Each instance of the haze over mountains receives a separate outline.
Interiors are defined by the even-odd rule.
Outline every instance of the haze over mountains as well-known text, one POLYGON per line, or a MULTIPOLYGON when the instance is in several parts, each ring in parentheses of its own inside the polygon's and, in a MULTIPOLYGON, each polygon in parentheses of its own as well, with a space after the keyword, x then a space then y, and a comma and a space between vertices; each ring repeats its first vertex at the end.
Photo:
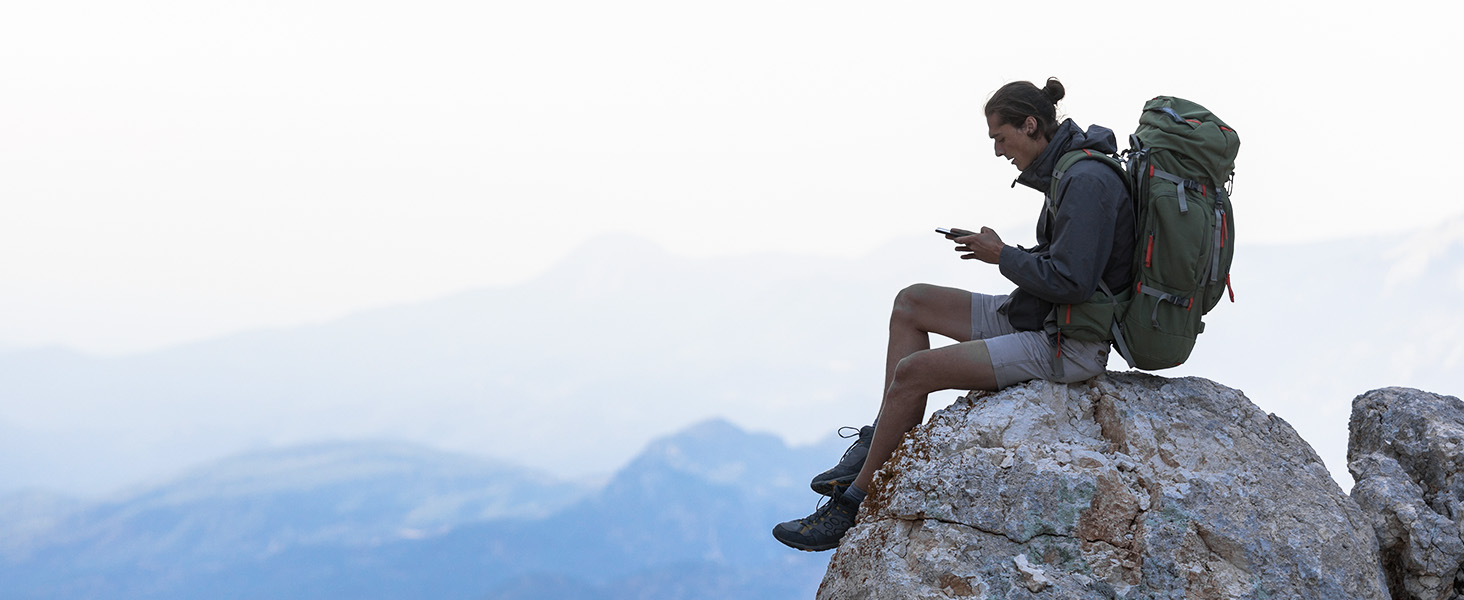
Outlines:
POLYGON ((368 312, 328 324, 285 331, 260 331, 138 356, 98 359, 56 350, 19 351, 0 356, 0 383, 11 395, 0 409, 0 467, 10 474, 3 487, 37 486, 71 492, 104 491, 248 449, 335 439, 392 438, 494 457, 572 477, 604 476, 625 463, 649 439, 719 415, 751 429, 790 432, 799 443, 826 438, 840 424, 869 420, 880 374, 860 365, 877 364, 888 295, 906 275, 884 263, 924 253, 928 264, 970 267, 952 260, 945 242, 933 233, 903 252, 859 262, 768 256, 712 261, 682 260, 629 237, 596 240, 561 267, 519 287, 470 292, 423 304, 368 312), (819 423, 807 431, 795 425, 801 419, 819 423))
MULTIPOLYGON (((624 464, 649 440, 714 416, 800 444, 827 438, 838 425, 868 423, 875 409, 889 302, 898 288, 919 281, 1001 292, 1012 287, 990 267, 958 261, 944 240, 932 233, 903 240, 859 260, 777 256, 695 260, 676 257, 631 237, 595 239, 558 268, 522 285, 468 292, 425 303, 365 312, 337 321, 289 330, 258 331, 141 355, 99 359, 56 349, 13 350, 0 355, 0 473, 0 491, 37 488, 73 494, 97 494, 176 475, 199 463, 252 450, 332 440, 392 439, 481 456, 580 480, 603 478, 624 464)), ((1456 395, 1464 388, 1464 318, 1452 304, 1464 291, 1464 217, 1422 229, 1410 239, 1362 239, 1293 246, 1241 245, 1233 271, 1237 303, 1217 307, 1190 363, 1161 375, 1200 375, 1245 391, 1258 405, 1292 422, 1347 488, 1344 459, 1348 403, 1355 394, 1396 384, 1456 395)), ((932 410, 957 394, 936 395, 932 410)))
POLYGON ((791 450, 773 435, 747 433, 715 419, 651 443, 602 487, 577 485, 472 458, 400 443, 360 442, 315 445, 263 452, 202 465, 184 477, 99 502, 62 502, 33 494, 0 496, 0 576, 7 598, 311 598, 473 598, 562 600, 568 598, 798 598, 811 596, 826 563, 826 556, 798 553, 775 543, 766 533, 773 523, 811 508, 807 479, 843 447, 840 442, 791 450))

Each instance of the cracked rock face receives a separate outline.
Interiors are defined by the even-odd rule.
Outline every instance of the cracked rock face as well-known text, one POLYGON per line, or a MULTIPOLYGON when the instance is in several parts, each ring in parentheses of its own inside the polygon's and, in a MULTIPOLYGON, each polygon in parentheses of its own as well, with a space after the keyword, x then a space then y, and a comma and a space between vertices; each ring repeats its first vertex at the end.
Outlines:
POLYGON ((974 394, 941 411, 911 433, 878 476, 856 524, 834 555, 818 595, 819 599, 972 597, 993 599, 1246 598, 1386 599, 1371 522, 1340 490, 1313 450, 1283 421, 1260 410, 1239 392, 1200 378, 1170 379, 1138 374, 1107 374, 1086 384, 1062 385, 1037 380, 992 394, 974 394))
POLYGON ((1356 481, 1351 497, 1370 516, 1379 542, 1382 566, 1395 599, 1442 600, 1464 598, 1464 537, 1464 459, 1464 403, 1458 399, 1405 388, 1388 388, 1365 393, 1354 400, 1349 429, 1349 470, 1356 481))

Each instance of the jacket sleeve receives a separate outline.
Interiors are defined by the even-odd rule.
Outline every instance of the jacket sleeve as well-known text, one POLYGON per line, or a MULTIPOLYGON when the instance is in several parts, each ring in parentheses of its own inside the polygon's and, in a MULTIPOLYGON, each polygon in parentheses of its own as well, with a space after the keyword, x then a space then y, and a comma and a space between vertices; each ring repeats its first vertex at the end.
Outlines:
POLYGON ((1009 246, 1003 249, 999 261, 1000 272, 1024 291, 1051 303, 1072 304, 1087 301, 1098 287, 1113 247, 1118 205, 1127 196, 1122 182, 1110 168, 1095 161, 1082 161, 1070 169, 1060 184, 1058 208, 1052 222, 1052 236, 1044 248, 1025 251, 1009 246))

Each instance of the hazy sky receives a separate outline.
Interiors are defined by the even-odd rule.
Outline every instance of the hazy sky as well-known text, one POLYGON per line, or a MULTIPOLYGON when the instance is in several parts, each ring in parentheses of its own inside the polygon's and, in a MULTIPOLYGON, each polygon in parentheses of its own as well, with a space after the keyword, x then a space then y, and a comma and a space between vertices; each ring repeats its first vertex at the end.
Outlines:
POLYGON ((1040 196, 1007 188, 1016 171, 992 155, 980 108, 989 93, 1007 81, 1059 76, 1070 91, 1060 110, 1082 124, 1103 123, 1126 137, 1149 96, 1175 94, 1205 103, 1239 131, 1242 145, 1234 197, 1242 242, 1331 239, 1395 233, 1464 211, 1457 185, 1445 185, 1453 108, 1460 98, 1458 8, 1448 3, 1164 3, 1160 9, 1108 3, 1050 3, 1043 14, 973 2, 611 2, 79 1, 8 3, 0 24, 0 349, 51 344, 107 354, 134 352, 238 330, 297 324, 470 288, 523 281, 608 232, 640 234, 682 254, 701 256, 773 251, 852 256, 936 226, 995 227, 1012 243, 1028 239, 1040 196))

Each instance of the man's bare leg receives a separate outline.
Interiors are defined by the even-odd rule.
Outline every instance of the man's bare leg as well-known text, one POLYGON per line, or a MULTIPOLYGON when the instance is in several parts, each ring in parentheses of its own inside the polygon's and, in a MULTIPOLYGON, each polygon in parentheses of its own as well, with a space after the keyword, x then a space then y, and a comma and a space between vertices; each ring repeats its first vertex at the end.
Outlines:
MULTIPOLYGON (((808 517, 782 523, 774 527, 773 536, 791 547, 812 551, 832 549, 854 523, 860 502, 871 484, 873 472, 881 467, 893 452, 901 437, 923 420, 927 396, 930 392, 950 388, 995 389, 995 378, 985 341, 972 341, 971 293, 964 290, 921 284, 906 288, 897 296, 891 316, 885 382, 880 412, 868 453, 852 487, 839 494, 836 487, 830 502, 808 517), (956 345, 931 350, 929 333, 937 333, 958 341, 956 345)), ((815 486, 824 481, 845 466, 843 462, 814 480, 815 486)))
POLYGON ((899 361, 885 395, 877 426, 863 467, 852 485, 860 490, 869 491, 874 474, 888 460, 904 435, 923 421, 928 395, 932 392, 949 389, 971 389, 996 390, 997 386, 992 361, 984 340, 973 340, 932 350, 923 350, 910 355, 899 361))
MULTIPOLYGON (((913 353, 930 349, 932 332, 959 341, 967 341, 971 336, 971 293, 960 289, 921 284, 906 287, 895 298, 890 318, 885 381, 881 390, 879 410, 883 410, 884 392, 893 380, 898 362, 913 353)), ((830 496, 842 493, 857 476, 865 461, 875 431, 875 427, 860 428, 859 437, 835 466, 815 476, 809 485, 815 492, 830 496)))
MULTIPOLYGON (((930 333, 936 333, 963 343, 971 341, 972 327, 971 315, 972 303, 971 293, 960 289, 923 284, 906 287, 896 297, 890 320, 884 391, 877 425, 869 456, 855 486, 867 491, 873 474, 892 453, 903 435, 923 420, 927 394, 940 388, 932 388, 912 398, 911 386, 923 383, 913 380, 914 371, 901 378, 901 388, 895 389, 896 376, 902 361, 918 353, 930 351, 930 333), (891 406, 892 391, 897 402, 891 406)), ((984 343, 967 351, 978 353, 968 358, 971 362, 984 364, 985 371, 991 372, 991 362, 984 343)), ((967 365, 966 369, 979 370, 983 367, 967 365)), ((995 389, 994 375, 991 375, 991 389, 995 389)))
POLYGON ((888 390, 893 381, 897 365, 904 358, 922 350, 928 350, 931 346, 929 334, 935 333, 959 342, 970 341, 972 332, 971 313, 971 293, 961 289, 922 284, 915 284, 904 289, 896 296, 890 319, 885 378, 883 390, 888 390))

